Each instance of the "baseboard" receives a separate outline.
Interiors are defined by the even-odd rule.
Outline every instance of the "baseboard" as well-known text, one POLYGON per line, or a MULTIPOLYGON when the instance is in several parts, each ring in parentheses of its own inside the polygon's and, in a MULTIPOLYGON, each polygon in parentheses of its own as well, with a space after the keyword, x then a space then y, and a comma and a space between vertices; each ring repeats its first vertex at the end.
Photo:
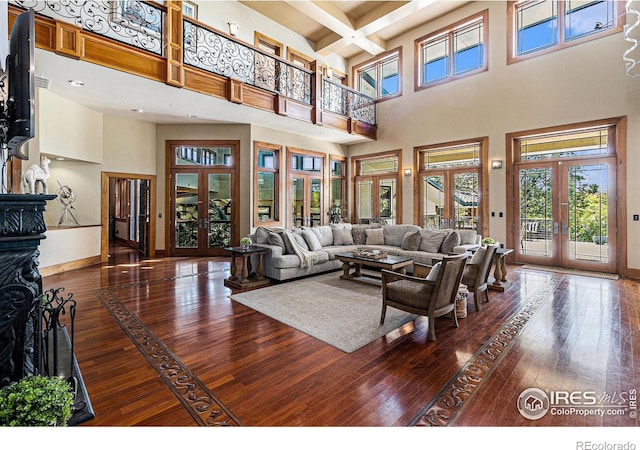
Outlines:
POLYGON ((631 269, 627 268, 624 272, 624 276, 628 278, 636 279, 640 279, 640 269, 631 269))
POLYGON ((55 265, 39 269, 41 276, 44 277, 54 275, 65 272, 82 268, 100 263, 101 259, 100 255, 90 257, 81 259, 55 265))

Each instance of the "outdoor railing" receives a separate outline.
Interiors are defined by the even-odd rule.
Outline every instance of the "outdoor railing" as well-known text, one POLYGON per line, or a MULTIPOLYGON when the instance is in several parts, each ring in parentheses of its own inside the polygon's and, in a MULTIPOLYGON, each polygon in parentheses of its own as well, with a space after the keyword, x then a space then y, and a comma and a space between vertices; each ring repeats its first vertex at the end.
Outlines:
POLYGON ((312 72, 254 48, 187 19, 183 19, 184 36, 183 59, 184 64, 202 69, 215 74, 238 80, 246 84, 264 89, 310 105, 311 101, 311 80, 312 72))
POLYGON ((163 40, 166 8, 158 4, 142 1, 124 1, 94 0, 86 2, 75 0, 48 1, 34 0, 11 0, 10 3, 24 9, 32 9, 37 13, 50 18, 71 23, 83 29, 158 55, 163 56, 163 40))

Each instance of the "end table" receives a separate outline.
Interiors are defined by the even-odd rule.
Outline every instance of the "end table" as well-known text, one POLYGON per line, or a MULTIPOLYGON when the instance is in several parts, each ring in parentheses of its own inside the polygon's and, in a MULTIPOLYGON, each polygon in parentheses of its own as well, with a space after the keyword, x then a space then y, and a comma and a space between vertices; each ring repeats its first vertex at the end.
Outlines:
POLYGON ((270 280, 262 275, 263 271, 263 256, 268 249, 258 246, 252 245, 247 247, 242 246, 232 247, 227 247, 224 249, 231 254, 231 276, 224 280, 224 285, 228 287, 241 290, 258 287, 269 284, 270 280), (255 272, 252 271, 250 255, 258 255, 258 266, 255 272), (242 260, 242 266, 239 272, 236 257, 242 260))

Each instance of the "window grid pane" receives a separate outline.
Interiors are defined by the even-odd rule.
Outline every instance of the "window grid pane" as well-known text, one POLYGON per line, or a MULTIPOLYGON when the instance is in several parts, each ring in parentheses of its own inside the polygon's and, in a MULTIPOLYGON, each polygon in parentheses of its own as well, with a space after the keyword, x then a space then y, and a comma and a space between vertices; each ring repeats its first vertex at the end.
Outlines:
POLYGON ((458 74, 478 69, 482 67, 484 54, 483 49, 483 24, 480 22, 471 25, 455 32, 453 40, 454 48, 454 74, 458 74))
POLYGON ((381 158, 368 160, 364 160, 360 162, 360 175, 369 175, 391 173, 398 173, 398 156, 393 156, 391 157, 381 158))
POLYGON ((449 36, 445 36, 423 43, 423 59, 424 63, 423 68, 423 83, 428 83, 446 78, 449 76, 449 36))
POLYGON ((359 82, 358 84, 360 92, 371 97, 376 98, 377 96, 377 66, 373 66, 362 70, 358 72, 359 82))
POLYGON ((480 163, 479 155, 480 149, 480 144, 474 144, 458 147, 431 150, 424 152, 424 169, 429 170, 441 168, 446 168, 470 166, 477 167, 480 163))
POLYGON ((381 67, 381 90, 380 97, 397 94, 399 91, 399 61, 397 57, 393 58, 393 59, 382 62, 381 67))
POLYGON ((601 0, 597 1, 567 1, 565 15, 565 40, 572 40, 613 28, 615 24, 615 10, 613 2, 601 0))
POLYGON ((556 2, 546 1, 541 1, 537 2, 525 3, 524 5, 517 7, 517 55, 523 55, 556 45, 558 42, 558 31, 557 8, 556 2))
POLYGON ((524 138, 520 140, 520 154, 521 160, 536 160, 567 157, 606 155, 609 153, 608 140, 608 129, 606 128, 591 130, 584 130, 554 135, 549 135, 541 137, 524 138))

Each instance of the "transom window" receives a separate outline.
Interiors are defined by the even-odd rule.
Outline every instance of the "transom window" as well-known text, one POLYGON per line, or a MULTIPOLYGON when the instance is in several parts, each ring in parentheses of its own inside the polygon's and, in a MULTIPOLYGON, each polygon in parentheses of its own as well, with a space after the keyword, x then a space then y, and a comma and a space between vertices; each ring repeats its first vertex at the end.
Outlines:
POLYGON ((357 84, 355 88, 360 92, 374 98, 379 99, 395 97, 401 95, 401 48, 399 48, 383 54, 375 59, 367 61, 354 67, 355 80, 357 84))
POLYGON ((488 52, 488 9, 479 14, 472 16, 445 28, 421 37, 415 41, 416 53, 416 72, 417 89, 427 87, 487 70, 488 52))
POLYGON ((604 127, 588 130, 580 130, 554 134, 548 134, 543 136, 523 138, 519 140, 520 148, 520 160, 536 160, 560 158, 606 156, 616 151, 608 145, 611 140, 609 135, 612 131, 611 127, 604 127))
POLYGON ((221 165, 228 166, 232 165, 231 148, 229 147, 176 147, 176 165, 221 165))
POLYGON ((622 13, 623 3, 610 0, 583 1, 530 1, 509 2, 508 6, 509 28, 509 63, 557 50, 577 43, 611 34, 622 30, 622 13))

